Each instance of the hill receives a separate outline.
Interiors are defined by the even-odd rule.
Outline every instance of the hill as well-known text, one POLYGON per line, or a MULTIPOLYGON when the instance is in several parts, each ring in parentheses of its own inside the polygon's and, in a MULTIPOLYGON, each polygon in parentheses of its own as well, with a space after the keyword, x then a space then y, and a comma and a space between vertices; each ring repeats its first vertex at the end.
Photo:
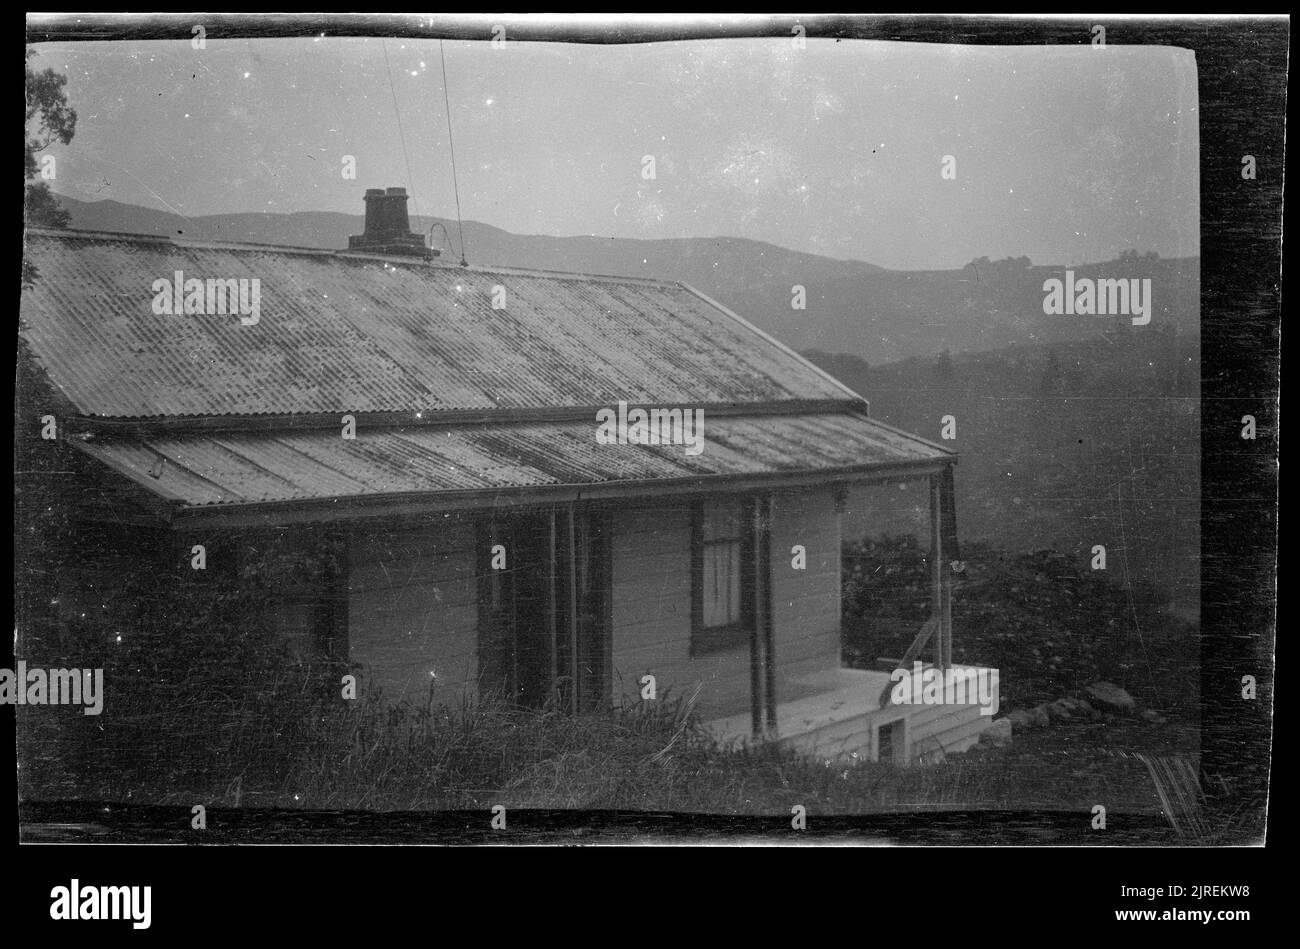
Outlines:
MULTIPOLYGON (((1189 617, 1199 613, 1199 467, 1200 463, 1199 336, 1148 327, 1066 344, 1016 346, 993 352, 914 359, 872 367, 853 355, 806 352, 809 357, 870 399, 873 418, 939 441, 944 415, 955 416, 956 439, 943 442, 961 453, 956 473, 958 525, 962 540, 987 542, 1010 552, 1054 549, 1090 566, 1094 544, 1106 547, 1108 574, 1147 601, 1189 617)), ((891 531, 913 531, 923 522, 928 500, 915 490, 901 496, 896 489, 889 498, 870 491, 857 491, 843 520, 846 542, 891 531)))

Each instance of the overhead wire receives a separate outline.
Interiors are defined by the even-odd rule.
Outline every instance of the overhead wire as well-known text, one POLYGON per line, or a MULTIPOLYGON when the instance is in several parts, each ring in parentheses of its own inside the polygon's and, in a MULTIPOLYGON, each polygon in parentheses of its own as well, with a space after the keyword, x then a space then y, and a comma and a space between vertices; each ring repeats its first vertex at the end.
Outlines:
POLYGON ((444 94, 444 100, 447 122, 449 144, 457 217, 458 229, 461 247, 461 266, 468 266, 467 262, 457 176, 454 145, 447 79, 445 58, 444 41, 440 39, 439 44, 444 94))

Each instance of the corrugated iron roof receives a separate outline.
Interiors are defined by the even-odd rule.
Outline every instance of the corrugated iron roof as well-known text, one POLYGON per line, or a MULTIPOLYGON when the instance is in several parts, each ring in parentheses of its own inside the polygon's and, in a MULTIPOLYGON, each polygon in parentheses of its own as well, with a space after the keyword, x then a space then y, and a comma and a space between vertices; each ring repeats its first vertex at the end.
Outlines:
POLYGON ((600 445, 595 440, 596 422, 398 428, 358 432, 355 440, 344 440, 338 430, 267 433, 200 433, 74 442, 80 449, 178 506, 202 507, 415 493, 431 493, 753 475, 808 473, 952 460, 951 452, 853 413, 711 418, 705 413, 703 452, 691 457, 681 445, 600 445))
POLYGON ((143 487, 174 511, 223 511, 246 506, 452 494, 464 496, 536 489, 691 482, 713 478, 818 475, 953 461, 951 451, 868 419, 856 394, 720 305, 683 285, 643 279, 458 267, 403 259, 246 245, 187 244, 160 238, 38 231, 28 234, 28 253, 41 275, 22 295, 20 333, 37 361, 95 434, 70 439, 79 449, 143 487), (705 408, 704 451, 690 456, 682 445, 600 445, 590 407, 619 404, 705 408), (177 272, 188 278, 259 279, 260 320, 246 327, 239 315, 155 315, 153 283, 177 272), (344 439, 329 415, 359 417, 356 439, 344 439))
POLYGON ((634 402, 657 404, 746 403, 855 398, 847 389, 717 305, 682 285, 650 280, 457 267, 439 263, 244 245, 188 244, 157 238, 72 232, 30 231, 25 253, 39 267, 40 277, 22 294, 20 332, 39 364, 82 414, 110 418, 530 408, 634 402), (238 316, 160 315, 153 313, 154 282, 178 271, 186 278, 259 280, 260 320, 244 326, 238 316))

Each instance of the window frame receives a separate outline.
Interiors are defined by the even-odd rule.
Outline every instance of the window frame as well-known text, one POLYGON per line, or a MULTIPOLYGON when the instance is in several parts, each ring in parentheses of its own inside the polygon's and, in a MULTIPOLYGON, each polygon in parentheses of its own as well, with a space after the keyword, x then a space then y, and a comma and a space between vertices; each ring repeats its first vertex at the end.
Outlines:
POLYGON ((719 496, 698 500, 692 507, 691 530, 691 619, 690 654, 692 658, 720 653, 751 645, 757 627, 754 600, 754 588, 758 548, 755 523, 755 501, 750 497, 719 496), (707 506, 723 504, 739 504, 740 536, 734 540, 710 542, 715 543, 739 543, 740 616, 738 620, 723 625, 705 626, 703 612, 705 557, 704 521, 707 506))

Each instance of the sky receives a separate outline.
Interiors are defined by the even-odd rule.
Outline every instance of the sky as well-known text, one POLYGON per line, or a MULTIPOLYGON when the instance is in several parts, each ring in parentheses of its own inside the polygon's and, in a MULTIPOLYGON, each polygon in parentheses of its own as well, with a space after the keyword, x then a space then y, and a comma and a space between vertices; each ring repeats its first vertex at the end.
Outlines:
MULTIPOLYGON (((517 233, 655 238, 732 236, 899 269, 953 269, 977 257, 1029 256, 1036 264, 1070 264, 1112 259, 1128 248, 1174 258, 1199 254, 1198 114, 1195 60, 1190 51, 1157 47, 1007 47, 938 45, 778 38, 611 45, 447 41, 443 47, 462 216, 517 233)), ((185 40, 40 44, 32 66, 64 72, 78 123, 72 144, 49 149, 58 160, 54 190, 82 200, 112 199, 192 216, 234 212, 361 211, 363 188, 406 186, 413 214, 456 215, 439 42, 326 37, 227 41, 210 36, 201 51, 185 40), (344 178, 345 155, 355 158, 356 179, 344 178)))

